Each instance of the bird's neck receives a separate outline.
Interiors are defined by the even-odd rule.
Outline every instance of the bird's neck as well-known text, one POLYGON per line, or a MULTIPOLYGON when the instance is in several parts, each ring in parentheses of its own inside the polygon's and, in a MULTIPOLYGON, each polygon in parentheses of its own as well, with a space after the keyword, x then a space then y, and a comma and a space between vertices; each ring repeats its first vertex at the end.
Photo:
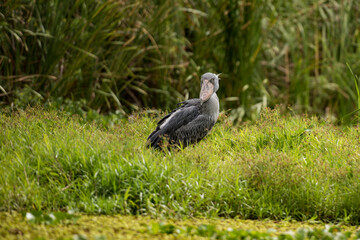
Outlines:
POLYGON ((209 100, 204 103, 203 104, 203 113, 209 115, 212 119, 216 121, 218 117, 219 113, 219 101, 218 97, 216 93, 213 93, 209 100))

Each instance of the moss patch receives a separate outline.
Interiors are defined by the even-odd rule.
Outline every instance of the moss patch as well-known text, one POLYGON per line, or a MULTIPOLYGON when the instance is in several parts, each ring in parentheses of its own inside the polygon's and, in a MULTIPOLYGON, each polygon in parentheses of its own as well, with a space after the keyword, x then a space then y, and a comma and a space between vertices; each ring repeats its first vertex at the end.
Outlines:
MULTIPOLYGON (((326 224, 318 223, 289 221, 251 220, 221 219, 189 219, 185 220, 161 219, 153 219, 149 217, 127 216, 118 215, 110 216, 103 215, 99 216, 80 215, 80 217, 76 223, 56 224, 57 225, 45 224, 37 224, 29 223, 21 214, 14 212, 10 213, 4 212, 0 212, 0 237, 6 239, 74 239, 82 236, 87 239, 159 239, 204 239, 198 236, 174 235, 161 234, 155 235, 150 234, 147 230, 147 226, 160 222, 164 222, 172 224, 177 227, 198 226, 202 224, 213 225, 220 230, 225 230, 230 228, 237 229, 251 230, 261 232, 266 232, 270 229, 274 229, 274 235, 290 231, 295 231, 296 229, 305 227, 312 228, 324 228, 326 224)), ((358 227, 352 226, 341 226, 342 231, 347 231, 356 232, 358 227)))

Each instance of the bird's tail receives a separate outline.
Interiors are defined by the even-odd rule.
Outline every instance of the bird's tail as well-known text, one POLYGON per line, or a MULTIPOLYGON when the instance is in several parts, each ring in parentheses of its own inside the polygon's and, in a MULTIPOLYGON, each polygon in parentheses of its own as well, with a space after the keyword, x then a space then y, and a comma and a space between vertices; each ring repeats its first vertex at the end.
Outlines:
POLYGON ((162 138, 161 132, 160 130, 156 130, 152 132, 147 139, 147 147, 151 147, 155 149, 161 149, 161 145, 163 137, 162 138))

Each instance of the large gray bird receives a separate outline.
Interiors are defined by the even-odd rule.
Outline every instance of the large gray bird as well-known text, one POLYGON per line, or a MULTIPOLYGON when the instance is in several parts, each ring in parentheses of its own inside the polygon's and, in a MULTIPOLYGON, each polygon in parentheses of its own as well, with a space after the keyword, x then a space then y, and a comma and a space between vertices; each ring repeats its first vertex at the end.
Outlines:
POLYGON ((148 145, 156 149, 161 149, 164 141, 166 141, 171 145, 180 145, 184 147, 197 142, 204 138, 213 127, 219 115, 219 100, 216 92, 219 88, 219 75, 211 73, 206 73, 201 76, 201 85, 200 98, 192 99, 179 103, 181 105, 159 121, 155 130, 148 136, 148 145))

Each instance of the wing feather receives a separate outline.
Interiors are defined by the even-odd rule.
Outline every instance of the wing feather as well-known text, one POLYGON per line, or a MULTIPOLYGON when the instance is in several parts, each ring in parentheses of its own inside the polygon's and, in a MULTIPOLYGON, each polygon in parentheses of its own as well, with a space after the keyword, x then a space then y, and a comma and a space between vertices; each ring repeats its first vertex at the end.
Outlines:
POLYGON ((175 131, 184 126, 195 119, 200 115, 201 106, 200 99, 190 99, 179 104, 183 104, 171 112, 159 121, 155 130, 149 135, 148 140, 150 146, 156 148, 161 148, 160 145, 163 137, 167 137, 171 139, 175 131))
POLYGON ((171 142, 178 145, 182 144, 185 147, 191 144, 198 142, 204 138, 212 128, 214 126, 215 122, 212 118, 211 120, 208 116, 203 115, 199 115, 192 121, 186 125, 183 126, 176 130, 173 134, 169 136, 171 142))

